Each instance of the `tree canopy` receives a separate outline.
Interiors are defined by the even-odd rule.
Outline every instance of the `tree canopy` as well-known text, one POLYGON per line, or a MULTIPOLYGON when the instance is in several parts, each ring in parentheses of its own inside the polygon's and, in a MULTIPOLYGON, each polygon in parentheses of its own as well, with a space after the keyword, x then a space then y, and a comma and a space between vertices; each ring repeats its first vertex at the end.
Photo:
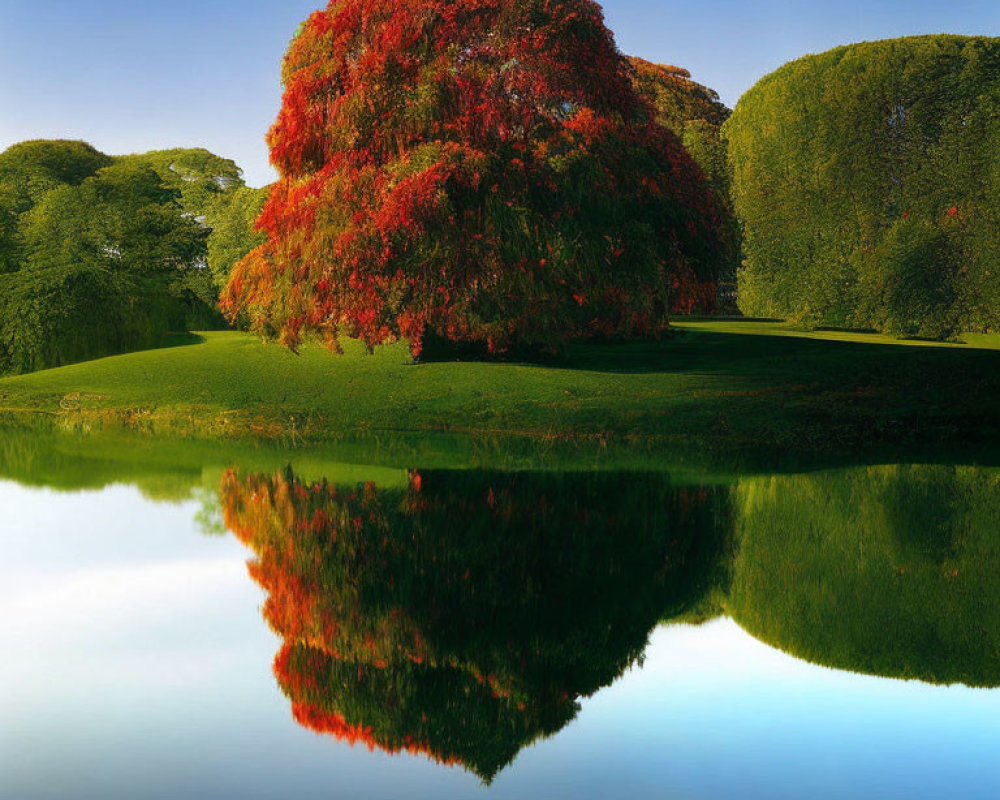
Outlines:
POLYGON ((636 94, 627 63, 617 50, 597 5, 589 0, 542 3, 532 0, 425 0, 406 4, 390 0, 334 0, 304 23, 284 58, 284 103, 269 137, 272 161, 281 173, 259 220, 268 240, 238 264, 223 298, 229 313, 245 310, 257 328, 294 346, 304 331, 320 332, 334 347, 340 334, 363 339, 370 346, 407 336, 418 353, 424 331, 502 349, 512 342, 549 345, 570 336, 655 334, 666 327, 669 310, 690 308, 715 294, 710 284, 719 255, 720 221, 710 188, 676 136, 655 122, 653 109, 636 94))
POLYGON ((126 163, 106 167, 76 186, 66 184, 47 193, 21 220, 20 233, 27 258, 18 270, 4 275, 4 302, 0 312, 0 370, 21 372, 157 344, 164 331, 186 329, 186 306, 201 305, 204 314, 210 307, 184 295, 183 280, 204 252, 205 231, 197 222, 180 214, 172 191, 162 186, 158 175, 148 168, 126 163))
POLYGON ((734 203, 744 229, 745 267, 739 277, 740 308, 747 314, 797 318, 808 323, 873 328, 901 335, 947 337, 962 329, 996 329, 1000 323, 1000 287, 995 274, 1000 256, 1000 160, 1000 39, 937 35, 858 44, 799 59, 768 75, 742 97, 724 130, 734 175, 734 203))
POLYGON ((188 212, 198 217, 204 217, 215 202, 232 191, 244 187, 242 171, 232 160, 218 156, 202 148, 175 148, 119 157, 118 161, 133 162, 146 166, 155 171, 165 186, 178 192, 180 205, 188 212))
POLYGON ((734 283, 740 255, 740 232, 731 203, 731 183, 725 144, 721 136, 721 128, 732 112, 722 103, 715 91, 693 80, 689 71, 680 67, 653 63, 636 57, 628 57, 636 90, 654 109, 656 121, 680 138, 686 151, 701 169, 713 190, 713 200, 720 216, 722 235, 722 249, 718 265, 717 280, 730 284, 734 283))
POLYGON ((263 244, 266 238, 264 233, 256 229, 256 221, 271 190, 269 186, 258 189, 241 185, 233 190, 225 192, 212 199, 206 210, 206 221, 211 230, 207 242, 207 260, 215 283, 220 290, 226 286, 234 265, 255 248, 263 244))
POLYGON ((676 136, 683 137, 685 128, 691 121, 703 121, 715 127, 721 126, 731 114, 730 109, 723 104, 715 91, 693 80, 690 72, 682 67, 654 63, 631 55, 627 59, 633 71, 633 82, 637 92, 653 106, 659 123, 670 129, 676 136))
POLYGON ((263 242, 265 236, 254 227, 270 188, 256 189, 245 185, 242 171, 232 160, 217 155, 203 148, 176 148, 126 156, 119 159, 147 166, 155 171, 164 185, 178 193, 178 202, 183 210, 209 229, 205 258, 209 268, 213 294, 225 286, 234 265, 251 250, 263 242))
MULTIPOLYGON (((227 205, 231 196, 244 186, 234 163, 203 150, 175 150, 112 158, 81 141, 34 141, 17 144, 0 154, 0 373, 28 371, 160 344, 165 332, 218 327, 223 321, 217 310, 218 289, 207 261, 208 216, 227 205)), ((230 252, 240 245, 232 240, 230 252)), ((247 240, 243 253, 253 244, 247 240)))
POLYGON ((83 180, 112 163, 112 158, 82 141, 58 140, 32 140, 15 144, 0 154, 0 206, 15 214, 23 213, 33 207, 45 193, 64 185, 78 186, 83 180))

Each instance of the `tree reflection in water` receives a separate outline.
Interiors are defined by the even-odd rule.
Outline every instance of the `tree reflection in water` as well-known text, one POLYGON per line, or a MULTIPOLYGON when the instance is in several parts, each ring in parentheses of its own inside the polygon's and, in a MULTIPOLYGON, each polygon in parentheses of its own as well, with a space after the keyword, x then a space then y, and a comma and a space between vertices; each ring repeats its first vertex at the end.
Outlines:
POLYGON ((411 472, 406 488, 342 487, 325 482, 305 483, 289 471, 274 476, 226 474, 221 485, 226 524, 256 553, 249 572, 268 594, 263 614, 284 641, 274 671, 298 721, 314 730, 390 752, 422 752, 444 763, 459 763, 488 782, 530 742, 559 730, 577 714, 578 701, 612 682, 641 658, 650 632, 665 614, 681 614, 696 606, 709 589, 729 522, 729 489, 673 486, 663 475, 582 473, 571 474, 434 471, 411 472))
POLYGON ((489 781, 529 743, 566 725, 578 711, 578 700, 608 685, 641 658, 651 630, 660 620, 698 622, 726 613, 752 635, 799 658, 860 673, 975 686, 1000 686, 1000 607, 995 602, 1000 572, 1000 474, 993 470, 950 466, 866 466, 806 474, 740 477, 730 486, 676 486, 663 474, 413 471, 403 489, 304 483, 289 471, 273 476, 226 474, 221 488, 226 523, 256 554, 249 571, 268 593, 263 615, 285 641, 274 668, 298 721, 309 728, 391 752, 423 752, 444 763, 459 763, 489 781))
POLYGON ((741 479, 734 494, 737 552, 725 604, 727 612, 751 635, 802 659, 855 672, 936 683, 994 687, 1000 684, 1000 475, 995 470, 939 465, 891 465, 853 468, 822 473, 741 479))

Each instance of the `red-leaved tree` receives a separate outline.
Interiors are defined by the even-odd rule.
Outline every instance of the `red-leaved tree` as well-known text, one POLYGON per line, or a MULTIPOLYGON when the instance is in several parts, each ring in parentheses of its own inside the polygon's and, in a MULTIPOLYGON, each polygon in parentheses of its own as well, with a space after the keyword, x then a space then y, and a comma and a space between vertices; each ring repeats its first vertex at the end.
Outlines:
POLYGON ((719 249, 719 219, 703 176, 674 135, 654 122, 650 106, 638 97, 598 5, 590 0, 333 0, 325 11, 313 12, 291 44, 283 65, 284 102, 269 136, 271 159, 281 174, 257 223, 268 239, 236 266, 222 302, 229 314, 246 311, 255 328, 294 346, 305 331, 320 332, 334 347, 342 334, 373 346, 407 336, 416 355, 426 330, 456 341, 481 341, 493 351, 514 343, 549 345, 566 338, 596 334, 622 336, 653 335, 665 329, 671 310, 689 310, 708 296, 719 249))

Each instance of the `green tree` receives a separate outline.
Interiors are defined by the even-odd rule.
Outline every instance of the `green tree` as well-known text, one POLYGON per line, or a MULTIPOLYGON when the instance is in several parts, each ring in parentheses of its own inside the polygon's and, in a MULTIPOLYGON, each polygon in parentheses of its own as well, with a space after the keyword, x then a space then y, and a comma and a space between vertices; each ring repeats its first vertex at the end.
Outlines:
MULTIPOLYGON (((217 304, 219 290, 224 287, 234 264, 265 239, 253 226, 268 194, 268 189, 252 189, 245 185, 241 169, 231 160, 214 154, 202 147, 154 151, 121 157, 116 162, 146 166, 155 171, 164 186, 178 193, 180 207, 208 230, 208 246, 206 256, 208 272, 190 272, 188 279, 191 291, 207 304, 213 306, 217 304)), ((211 318, 210 325, 214 328, 222 318, 211 318)))
POLYGON ((725 144, 721 136, 721 127, 732 111, 720 101, 715 91, 692 80, 690 72, 680 67, 657 64, 635 57, 628 57, 633 73, 633 83, 638 93, 652 105, 657 121, 680 138, 685 149, 702 171, 713 191, 713 199, 721 217, 723 257, 719 261, 718 282, 731 285, 735 282, 737 266, 740 259, 740 233, 731 202, 731 182, 725 144))
POLYGON ((743 96, 723 130, 729 146, 735 208, 743 227, 745 267, 739 275, 740 308, 747 314, 788 317, 812 324, 840 325, 943 337, 963 328, 985 330, 1000 327, 1000 289, 994 275, 1000 250, 1000 170, 996 158, 1000 137, 1000 40, 942 35, 914 37, 853 45, 797 60, 768 75, 743 96))
POLYGON ((262 245, 267 235, 256 229, 256 221, 271 190, 271 186, 258 189, 242 186, 217 196, 207 208, 207 223, 211 230, 207 243, 207 254, 208 264, 217 287, 221 289, 227 284, 234 265, 256 247, 262 245))
POLYGON ((666 127, 679 137, 683 137, 687 124, 692 121, 701 121, 717 128, 727 120, 731 113, 730 109, 722 103, 715 91, 693 80, 689 71, 680 67, 653 63, 637 57, 627 57, 633 72, 633 83, 638 93, 652 105, 656 113, 658 122, 666 127))
POLYGON ((65 184, 44 194, 33 208, 22 216, 20 230, 26 257, 18 271, 2 276, 4 301, 0 311, 0 371, 22 372, 158 344, 164 331, 184 329, 191 318, 210 310, 191 288, 190 273, 204 269, 206 229, 180 210, 175 191, 163 186, 158 175, 147 167, 127 162, 106 167, 77 185, 65 184))
POLYGON ((37 203, 44 194, 62 185, 79 185, 84 179, 93 175, 100 169, 110 165, 113 159, 83 141, 55 140, 33 140, 15 144, 0 154, 0 203, 12 213, 19 214, 26 212, 37 203))
POLYGON ((246 189, 239 169, 233 162, 201 148, 163 150, 121 157, 109 157, 84 142, 39 140, 17 144, 0 155, 0 277, 5 275, 0 309, 0 371, 25 371, 158 344, 166 330, 215 328, 225 324, 217 306, 219 286, 234 261, 259 242, 246 217, 259 210, 259 191, 246 189), (220 247, 210 257, 206 243, 211 231, 209 216, 218 217, 220 247), (216 254, 225 261, 212 272, 216 254))
POLYGON ((203 148, 176 148, 118 157, 118 163, 135 163, 149 167, 158 175, 164 186, 179 192, 179 204, 187 212, 199 218, 205 217, 213 205, 222 197, 245 186, 240 168, 231 160, 217 155, 203 148))

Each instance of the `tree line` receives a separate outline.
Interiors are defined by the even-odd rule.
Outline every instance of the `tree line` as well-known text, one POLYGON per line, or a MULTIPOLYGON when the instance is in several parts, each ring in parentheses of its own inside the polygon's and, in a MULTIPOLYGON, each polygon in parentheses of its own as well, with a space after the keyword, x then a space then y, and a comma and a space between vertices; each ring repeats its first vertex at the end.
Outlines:
POLYGON ((406 338, 416 356, 429 336, 496 351, 522 345, 552 349, 571 337, 659 337, 674 314, 717 310, 721 286, 735 285, 743 314, 944 339, 966 330, 994 330, 1000 321, 1000 293, 993 275, 1000 252, 997 147, 1000 142, 1000 43, 983 37, 925 36, 848 46, 787 64, 746 92, 733 113, 684 69, 621 56, 596 2, 575 0, 541 6, 529 0, 434 0, 417 7, 387 1, 335 0, 304 22, 283 59, 283 105, 268 139, 279 179, 267 189, 249 189, 235 163, 198 148, 111 157, 82 142, 26 141, 0 156, 0 372, 21 372, 159 344, 167 331, 223 326, 223 318, 295 347, 303 336, 318 336, 336 350, 340 336, 360 338, 370 347, 406 338))
POLYGON ((263 191, 247 188, 235 163, 200 149, 158 151, 114 158, 81 141, 39 141, 18 143, 0 154, 0 345, 0 373, 25 372, 162 344, 170 332, 215 328, 226 324, 218 308, 218 294, 233 263, 256 243, 252 222, 263 200, 263 191))

